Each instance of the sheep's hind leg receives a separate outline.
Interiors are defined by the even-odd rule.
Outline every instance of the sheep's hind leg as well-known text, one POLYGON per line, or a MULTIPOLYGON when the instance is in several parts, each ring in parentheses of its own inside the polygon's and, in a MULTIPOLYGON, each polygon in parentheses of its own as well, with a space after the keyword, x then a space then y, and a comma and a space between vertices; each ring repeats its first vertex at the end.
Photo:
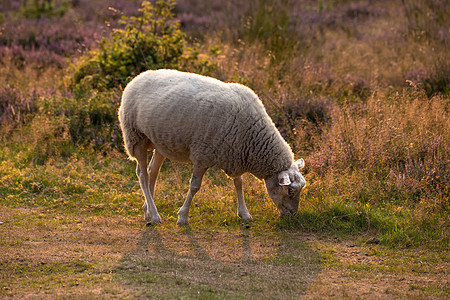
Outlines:
POLYGON ((149 175, 147 169, 148 162, 147 161, 147 147, 148 149, 147 141, 143 141, 134 147, 134 155, 137 160, 137 167, 136 172, 139 179, 139 182, 145 198, 145 202, 143 208, 145 215, 145 220, 153 224, 157 224, 161 223, 161 219, 159 215, 156 207, 153 200, 152 194, 149 187, 149 175))
POLYGON ((200 188, 201 186, 203 176, 207 169, 205 168, 201 168, 197 166, 194 165, 192 177, 191 179, 189 191, 186 199, 183 205, 178 212, 178 219, 177 224, 180 225, 187 225, 188 223, 188 217, 190 205, 194 196, 200 188))
POLYGON ((149 177, 149 187, 151 196, 154 197, 154 191, 157 178, 158 174, 163 162, 166 158, 156 150, 155 150, 151 159, 150 164, 148 169, 149 177))
POLYGON ((237 196, 238 200, 238 216, 244 220, 245 221, 250 221, 252 220, 252 216, 250 215, 245 203, 242 187, 242 178, 241 176, 234 178, 234 183, 237 196))

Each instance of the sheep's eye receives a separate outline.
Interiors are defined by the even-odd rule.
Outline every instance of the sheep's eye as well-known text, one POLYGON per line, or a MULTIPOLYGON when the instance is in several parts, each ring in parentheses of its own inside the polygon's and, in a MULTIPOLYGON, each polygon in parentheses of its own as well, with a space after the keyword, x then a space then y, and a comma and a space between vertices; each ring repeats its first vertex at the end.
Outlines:
POLYGON ((294 196, 295 194, 295 189, 291 187, 289 189, 288 187, 288 192, 289 196, 294 196))

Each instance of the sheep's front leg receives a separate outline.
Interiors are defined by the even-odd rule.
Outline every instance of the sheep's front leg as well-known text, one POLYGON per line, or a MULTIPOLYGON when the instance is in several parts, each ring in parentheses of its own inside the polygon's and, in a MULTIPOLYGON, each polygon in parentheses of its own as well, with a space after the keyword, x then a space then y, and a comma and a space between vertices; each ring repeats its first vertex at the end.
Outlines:
POLYGON ((252 220, 252 216, 250 215, 245 203, 242 186, 243 181, 241 176, 235 178, 234 181, 235 188, 238 200, 238 216, 244 220, 244 221, 248 221, 252 220))
POLYGON ((137 163, 136 173, 139 179, 139 182, 145 198, 145 202, 143 208, 145 215, 145 220, 153 224, 157 224, 161 223, 161 218, 158 213, 157 209, 153 200, 152 193, 149 187, 149 175, 147 169, 148 162, 147 161, 147 149, 145 143, 140 143, 142 144, 137 145, 134 150, 137 163))
POLYGON ((200 188, 201 186, 203 176, 207 169, 205 168, 201 168, 197 166, 194 165, 192 177, 190 182, 190 186, 188 194, 186 199, 183 205, 178 212, 178 219, 177 224, 180 225, 187 225, 188 223, 188 218, 189 210, 192 200, 194 196, 200 188))

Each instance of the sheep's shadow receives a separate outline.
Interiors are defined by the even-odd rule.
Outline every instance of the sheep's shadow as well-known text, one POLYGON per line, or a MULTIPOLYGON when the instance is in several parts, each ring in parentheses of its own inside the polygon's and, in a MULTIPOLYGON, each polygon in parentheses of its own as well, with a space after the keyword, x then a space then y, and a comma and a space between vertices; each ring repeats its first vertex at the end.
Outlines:
POLYGON ((117 268, 117 277, 119 281, 135 287, 142 292, 142 297, 154 297, 156 294, 148 294, 147 288, 164 297, 179 296, 183 297, 198 296, 191 294, 194 285, 200 293, 212 293, 224 298, 248 296, 261 298, 292 298, 303 294, 320 269, 318 263, 317 255, 301 237, 301 234, 284 231, 275 232, 268 236, 255 232, 250 228, 243 226, 239 228, 218 233, 213 231, 207 233, 194 231, 190 226, 168 229, 157 226, 147 226, 141 232, 135 248, 124 255, 117 268), (285 287, 280 290, 272 287, 279 285, 285 287), (233 237, 227 239, 227 233, 233 237), (183 252, 176 247, 184 248, 183 252))
POLYGON ((149 251, 149 245, 151 244, 156 245, 155 250, 155 252, 160 253, 170 253, 170 250, 165 247, 160 233, 153 227, 147 225, 142 232, 136 246, 136 248, 133 254, 139 254, 143 255, 149 251))
MULTIPOLYGON (((157 227, 153 226, 146 226, 142 231, 136 245, 136 248, 128 253, 125 257, 138 255, 145 256, 151 253, 166 255, 180 255, 177 252, 167 247, 166 246, 163 238, 157 227)), ((199 244, 198 239, 192 229, 189 225, 184 225, 180 231, 189 242, 194 257, 204 261, 214 260, 204 248, 199 244)), ((237 243, 241 245, 241 259, 234 262, 249 262, 253 260, 252 249, 251 251, 250 231, 248 228, 240 227, 239 242, 237 243)))
POLYGON ((241 235, 242 247, 242 259, 244 262, 248 262, 253 261, 253 256, 251 246, 250 236, 250 232, 249 228, 246 228, 241 226, 240 230, 241 232, 240 237, 241 235))
POLYGON ((211 260, 211 258, 205 249, 201 246, 200 245, 195 237, 195 235, 189 225, 184 225, 182 228, 182 232, 188 239, 194 251, 194 253, 195 257, 202 260, 207 260, 205 261, 211 260))

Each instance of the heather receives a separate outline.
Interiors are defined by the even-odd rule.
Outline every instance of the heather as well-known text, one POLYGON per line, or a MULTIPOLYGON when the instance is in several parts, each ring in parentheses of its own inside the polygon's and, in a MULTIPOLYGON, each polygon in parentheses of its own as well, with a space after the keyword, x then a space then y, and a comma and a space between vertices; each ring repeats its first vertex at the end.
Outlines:
POLYGON ((0 36, 0 61, 11 60, 15 66, 20 68, 27 64, 32 64, 37 68, 45 68, 49 66, 62 68, 67 66, 67 58, 74 56, 89 49, 105 34, 110 33, 110 26, 116 24, 122 13, 129 14, 136 11, 140 3, 136 1, 108 1, 108 5, 93 1, 68 1, 64 0, 58 1, 27 1, 14 0, 10 1, 3 1, 0 5, 1 12, 0 23, 2 27, 2 32, 0 36))

